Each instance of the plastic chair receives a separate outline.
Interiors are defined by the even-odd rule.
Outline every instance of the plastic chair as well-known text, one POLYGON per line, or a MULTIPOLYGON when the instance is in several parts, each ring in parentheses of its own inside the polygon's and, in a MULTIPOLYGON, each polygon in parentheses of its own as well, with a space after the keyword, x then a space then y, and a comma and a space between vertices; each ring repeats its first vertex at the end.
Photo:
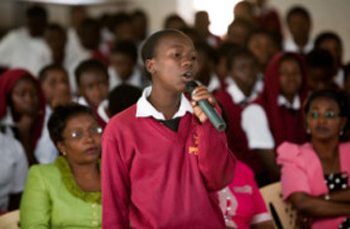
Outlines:
POLYGON ((10 212, 9 212, 1 216, 0 217, 0 229, 19 229, 19 210, 15 210, 10 212))
POLYGON ((260 191, 264 199, 269 211, 273 218, 275 226, 275 228, 282 229, 293 229, 297 228, 296 223, 297 213, 295 209, 293 209, 291 204, 283 200, 282 196, 281 185, 280 181, 260 188, 260 191))

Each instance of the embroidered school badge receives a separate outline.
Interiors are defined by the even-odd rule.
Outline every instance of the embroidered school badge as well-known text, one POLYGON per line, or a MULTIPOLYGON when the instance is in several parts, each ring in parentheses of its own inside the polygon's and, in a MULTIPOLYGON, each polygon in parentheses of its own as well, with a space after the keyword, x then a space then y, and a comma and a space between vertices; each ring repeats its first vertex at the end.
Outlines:
POLYGON ((193 133, 192 140, 193 145, 191 146, 189 146, 188 151, 189 155, 190 154, 198 155, 199 153, 199 138, 198 134, 195 133, 194 135, 193 133))

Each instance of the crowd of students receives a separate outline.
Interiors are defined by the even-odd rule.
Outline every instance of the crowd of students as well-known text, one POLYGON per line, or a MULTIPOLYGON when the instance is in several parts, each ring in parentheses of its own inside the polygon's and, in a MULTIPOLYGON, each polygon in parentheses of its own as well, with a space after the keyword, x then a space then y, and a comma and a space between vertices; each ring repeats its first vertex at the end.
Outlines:
POLYGON ((86 227, 103 228, 160 228, 273 228, 272 221, 258 188, 281 180, 284 198, 292 203, 298 212, 300 225, 315 228, 345 228, 349 227, 350 197, 349 184, 350 162, 348 155, 350 134, 348 128, 350 85, 350 64, 346 65, 342 61, 343 50, 341 38, 333 31, 322 32, 314 39, 310 38, 312 18, 308 10, 301 6, 295 6, 288 11, 285 21, 290 35, 283 34, 281 27, 283 23, 276 11, 263 0, 239 2, 233 10, 235 16, 224 37, 217 37, 209 31, 210 19, 206 11, 196 12, 194 26, 190 25, 176 13, 165 18, 163 30, 148 35, 147 14, 140 10, 105 15, 93 19, 81 5, 71 9, 72 25, 68 29, 56 23, 48 23, 48 16, 43 6, 35 5, 26 10, 27 24, 6 34, 0 42, 0 153, 2 160, 0 171, 0 214, 20 207, 22 228, 86 227), (217 132, 197 103, 205 98, 227 122, 226 132, 217 132), (185 84, 193 78, 202 84, 189 95, 185 93, 185 84))

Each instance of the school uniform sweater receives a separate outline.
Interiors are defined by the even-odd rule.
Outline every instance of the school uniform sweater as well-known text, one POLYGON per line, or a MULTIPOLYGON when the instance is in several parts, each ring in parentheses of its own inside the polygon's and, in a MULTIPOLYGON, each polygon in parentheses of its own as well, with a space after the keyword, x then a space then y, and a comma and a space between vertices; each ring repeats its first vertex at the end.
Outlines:
POLYGON ((181 117, 177 133, 152 117, 136 117, 136 104, 118 115, 112 118, 106 128, 103 136, 102 177, 103 228, 161 228, 224 228, 225 226, 222 214, 219 207, 215 192, 227 186, 232 181, 235 164, 234 157, 228 149, 225 133, 217 132, 208 121, 203 124, 198 123, 197 119, 189 112, 181 117))

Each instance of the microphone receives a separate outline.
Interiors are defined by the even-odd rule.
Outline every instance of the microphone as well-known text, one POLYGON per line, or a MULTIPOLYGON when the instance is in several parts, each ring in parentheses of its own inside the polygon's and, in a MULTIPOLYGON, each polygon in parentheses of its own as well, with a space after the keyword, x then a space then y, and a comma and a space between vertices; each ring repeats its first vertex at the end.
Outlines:
MULTIPOLYGON (((198 104, 204 113, 205 113, 212 124, 219 132, 224 131, 226 128, 226 124, 224 120, 222 118, 216 111, 213 107, 208 101, 209 100, 202 100, 198 101, 198 104)), ((192 95, 193 90, 200 85, 195 81, 191 81, 186 84, 186 89, 185 87, 186 92, 192 95)))

